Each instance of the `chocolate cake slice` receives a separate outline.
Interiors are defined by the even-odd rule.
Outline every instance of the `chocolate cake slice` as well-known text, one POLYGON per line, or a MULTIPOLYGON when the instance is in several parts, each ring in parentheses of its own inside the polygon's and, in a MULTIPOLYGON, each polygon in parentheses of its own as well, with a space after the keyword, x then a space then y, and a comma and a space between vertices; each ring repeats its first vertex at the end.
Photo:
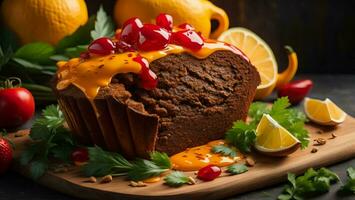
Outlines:
POLYGON ((204 144, 212 140, 220 139, 236 120, 246 120, 249 106, 253 99, 257 87, 260 82, 260 77, 254 66, 241 56, 230 51, 218 50, 204 59, 199 59, 186 53, 168 55, 150 63, 150 68, 157 76, 159 81, 157 87, 151 91, 139 87, 139 76, 129 73, 116 75, 107 87, 101 87, 92 104, 80 89, 72 85, 62 90, 58 90, 54 87, 60 105, 70 128, 79 141, 86 144, 95 144, 111 151, 117 151, 128 157, 145 157, 148 152, 155 150, 165 152, 170 155, 180 152, 187 148, 204 144))

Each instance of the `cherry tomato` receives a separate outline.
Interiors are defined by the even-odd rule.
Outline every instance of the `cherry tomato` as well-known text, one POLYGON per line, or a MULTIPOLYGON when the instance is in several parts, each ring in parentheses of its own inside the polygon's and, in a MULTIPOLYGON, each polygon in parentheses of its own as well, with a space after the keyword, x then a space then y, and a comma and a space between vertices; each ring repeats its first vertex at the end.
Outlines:
POLYGON ((220 167, 213 165, 209 165, 204 167, 200 169, 199 170, 197 176, 200 180, 207 181, 211 181, 215 179, 220 175, 222 171, 220 167))
POLYGON ((300 103, 309 92, 313 86, 313 82, 311 80, 305 79, 307 80, 298 80, 288 83, 281 87, 278 91, 278 96, 281 97, 287 96, 288 97, 291 104, 296 104, 300 103))
POLYGON ((79 147, 75 149, 71 154, 71 158, 75 165, 80 166, 86 163, 89 159, 88 149, 87 148, 79 147))
POLYGON ((35 108, 35 104, 34 99, 31 93, 27 89, 20 87, 13 87, 12 84, 13 80, 9 79, 5 81, 5 88, 0 88, 0 128, 13 128, 21 125, 31 119, 34 114, 35 108))

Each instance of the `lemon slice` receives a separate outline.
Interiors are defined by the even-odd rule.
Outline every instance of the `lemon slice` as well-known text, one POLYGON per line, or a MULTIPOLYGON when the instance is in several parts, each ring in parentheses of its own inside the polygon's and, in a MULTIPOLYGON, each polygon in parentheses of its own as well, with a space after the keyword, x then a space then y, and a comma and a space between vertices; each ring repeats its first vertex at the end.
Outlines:
POLYGON ((334 103, 329 99, 327 97, 324 101, 316 99, 309 98, 305 98, 305 101, 304 106, 305 112, 308 118, 314 122, 323 125, 337 125, 345 121, 347 114, 334 103))
POLYGON ((255 147, 260 152, 273 156, 285 156, 290 154, 297 150, 300 146, 300 141, 289 132, 276 121, 268 114, 264 114, 257 127, 256 131, 257 135, 255 147))
POLYGON ((243 51, 249 58, 251 62, 257 69, 259 73, 261 78, 261 82, 257 89, 255 97, 256 99, 260 99, 269 95, 275 87, 277 79, 277 70, 278 68, 276 60, 272 51, 270 47, 261 38, 251 31, 247 29, 239 27, 235 27, 237 28, 232 28, 222 33, 222 35, 217 39, 231 44, 237 47, 243 51))

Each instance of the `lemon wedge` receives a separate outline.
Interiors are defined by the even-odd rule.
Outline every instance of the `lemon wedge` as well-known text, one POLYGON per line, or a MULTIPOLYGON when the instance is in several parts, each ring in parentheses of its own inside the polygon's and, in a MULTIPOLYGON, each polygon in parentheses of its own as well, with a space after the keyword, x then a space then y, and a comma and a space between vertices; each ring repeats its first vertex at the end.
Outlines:
POLYGON ((309 98, 305 98, 304 108, 307 116, 310 120, 316 123, 323 125, 330 125, 332 126, 337 125, 345 121, 347 114, 334 103, 329 99, 327 97, 324 101, 316 99, 309 98))
POLYGON ((249 58, 251 63, 256 67, 260 75, 261 81, 260 85, 257 88, 255 99, 259 99, 263 98, 267 96, 272 92, 276 85, 278 73, 278 68, 276 60, 272 51, 268 44, 253 32, 247 29, 239 27, 235 27, 237 28, 232 28, 222 33, 218 40, 226 42, 235 46, 242 50, 249 58))
POLYGON ((300 141, 289 132, 276 121, 268 114, 264 114, 257 127, 256 132, 257 135, 255 147, 258 151, 271 156, 286 156, 292 153, 297 150, 300 146, 300 141))

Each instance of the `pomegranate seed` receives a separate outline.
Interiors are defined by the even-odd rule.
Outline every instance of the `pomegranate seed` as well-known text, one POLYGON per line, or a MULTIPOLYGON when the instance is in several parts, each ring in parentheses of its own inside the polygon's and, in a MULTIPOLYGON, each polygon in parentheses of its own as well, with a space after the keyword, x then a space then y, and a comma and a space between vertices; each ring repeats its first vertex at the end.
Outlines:
POLYGON ((278 96, 281 97, 287 96, 289 99, 290 103, 294 105, 300 103, 309 92, 313 86, 313 82, 310 80, 297 80, 286 84, 280 88, 279 88, 278 92, 278 96))
POLYGON ((157 88, 156 87, 158 82, 157 77, 155 73, 149 69, 149 64, 148 60, 140 56, 136 56, 138 57, 133 58, 133 61, 138 62, 141 66, 140 78, 141 80, 141 86, 145 89, 149 90, 157 88))
POLYGON ((151 51, 163 49, 168 45, 170 38, 170 33, 164 29, 156 25, 150 24, 145 24, 141 30, 139 34, 138 47, 140 50, 147 51, 151 51))
POLYGON ((182 30, 184 31, 180 31, 173 33, 173 42, 186 48, 190 49, 194 51, 201 49, 204 43, 203 39, 199 34, 194 31, 190 30, 182 30))
POLYGON ((120 41, 116 43, 116 51, 120 52, 121 53, 130 51, 134 51, 135 50, 133 46, 123 41, 120 41))
POLYGON ((89 53, 97 54, 102 55, 107 55, 113 53, 114 53, 115 47, 114 43, 108 38, 103 37, 95 40, 89 45, 88 49, 89 53))
POLYGON ((180 24, 178 27, 178 28, 186 30, 195 30, 194 27, 187 23, 182 23, 184 24, 180 24))
POLYGON ((157 25, 170 31, 172 30, 173 26, 173 20, 172 16, 167 14, 162 13, 158 15, 156 19, 156 25, 157 25))
POLYGON ((209 165, 200 169, 199 170, 197 176, 200 180, 207 181, 211 181, 218 177, 221 173, 221 169, 217 166, 211 165, 209 165))
POLYGON ((71 158, 75 165, 80 165, 88 161, 89 159, 88 151, 87 148, 84 148, 80 147, 76 149, 71 153, 71 158))
POLYGON ((135 17, 127 20, 123 25, 122 30, 120 35, 120 39, 125 42, 129 44, 134 45, 137 43, 139 35, 140 30, 143 26, 142 22, 136 17, 135 17))

